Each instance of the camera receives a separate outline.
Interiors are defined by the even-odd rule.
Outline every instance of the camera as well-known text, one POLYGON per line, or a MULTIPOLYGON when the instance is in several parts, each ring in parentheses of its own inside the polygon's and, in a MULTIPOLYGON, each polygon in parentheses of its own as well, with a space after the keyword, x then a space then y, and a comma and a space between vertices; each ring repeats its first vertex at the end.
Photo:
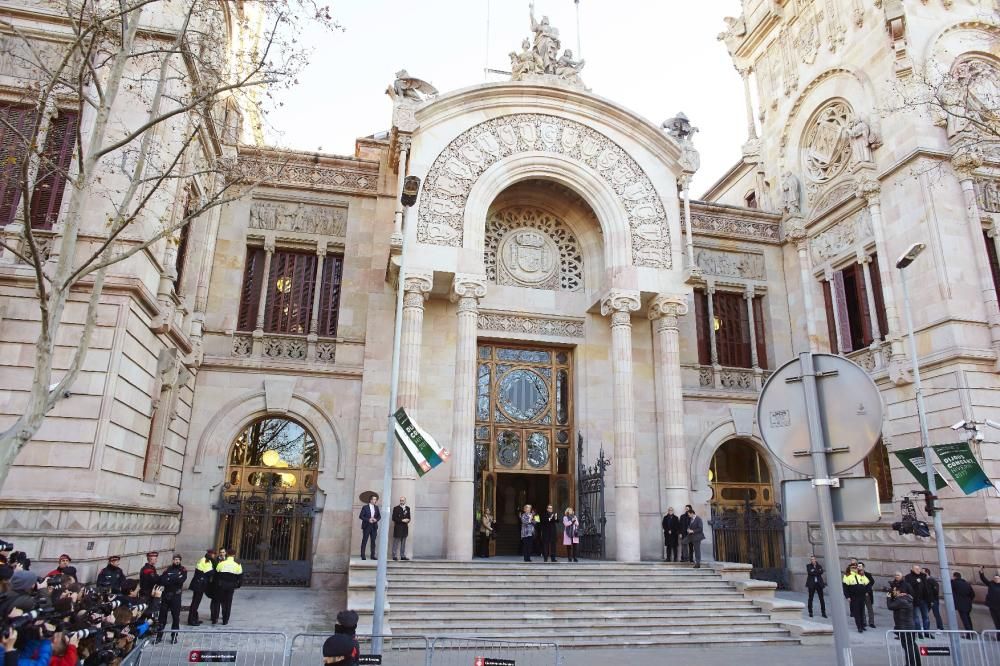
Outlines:
POLYGON ((91 627, 65 633, 67 639, 75 638, 79 640, 82 640, 100 633, 100 628, 94 627, 91 627))
POLYGON ((0 551, 14 551, 15 547, 14 542, 7 541, 0 539, 0 551))

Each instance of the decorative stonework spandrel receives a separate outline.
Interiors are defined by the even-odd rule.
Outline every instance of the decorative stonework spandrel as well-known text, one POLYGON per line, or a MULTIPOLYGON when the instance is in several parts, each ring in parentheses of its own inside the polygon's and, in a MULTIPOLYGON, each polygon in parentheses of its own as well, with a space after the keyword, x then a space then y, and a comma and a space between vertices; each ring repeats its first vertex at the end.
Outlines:
POLYGON ((873 237, 870 215, 867 208, 865 208, 824 230, 809 241, 814 263, 820 264, 832 259, 853 248, 860 242, 873 237))
POLYGON ((478 316, 478 329, 482 331, 489 331, 562 337, 584 338, 584 323, 583 319, 551 318, 547 317, 493 312, 480 312, 478 316))
POLYGON ((696 264, 703 274, 724 277, 759 280, 766 280, 764 257, 760 254, 745 252, 736 252, 706 248, 696 248, 694 256, 696 264))
POLYGON ((347 208, 298 203, 299 204, 258 201, 251 207, 249 227, 253 229, 300 232, 340 237, 346 236, 347 208))
POLYGON ((484 256, 487 279, 498 284, 543 289, 577 291, 583 288, 582 254, 576 238, 561 220, 541 209, 529 207, 512 207, 495 212, 487 219, 484 256))
POLYGON ((580 161, 598 173, 614 191, 623 210, 627 212, 630 231, 633 265, 660 268, 671 268, 669 228, 665 209, 649 177, 628 153, 606 136, 575 121, 542 114, 515 114, 488 120, 467 130, 450 142, 434 161, 425 180, 425 187, 420 201, 417 231, 418 240, 425 244, 462 247, 464 211, 472 186, 485 170, 503 158, 528 151, 538 151, 559 154, 580 161))

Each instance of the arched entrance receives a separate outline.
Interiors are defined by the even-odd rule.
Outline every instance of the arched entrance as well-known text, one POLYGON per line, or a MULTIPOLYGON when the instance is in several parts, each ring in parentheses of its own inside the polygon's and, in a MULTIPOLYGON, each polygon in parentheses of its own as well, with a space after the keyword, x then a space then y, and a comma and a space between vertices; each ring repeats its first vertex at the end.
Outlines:
POLYGON ((784 525, 779 505, 776 501, 770 471, 761 451, 753 442, 743 439, 732 439, 723 443, 714 454, 709 471, 709 479, 712 490, 711 508, 714 558, 721 561, 752 563, 754 578, 773 581, 784 587, 787 582, 785 566, 784 525))
POLYGON ((315 512, 316 483, 319 464, 319 449, 312 434, 298 422, 285 418, 265 417, 247 426, 235 440, 230 450, 219 519, 216 543, 231 550, 243 564, 247 584, 260 585, 309 585, 311 573, 313 520, 315 512))

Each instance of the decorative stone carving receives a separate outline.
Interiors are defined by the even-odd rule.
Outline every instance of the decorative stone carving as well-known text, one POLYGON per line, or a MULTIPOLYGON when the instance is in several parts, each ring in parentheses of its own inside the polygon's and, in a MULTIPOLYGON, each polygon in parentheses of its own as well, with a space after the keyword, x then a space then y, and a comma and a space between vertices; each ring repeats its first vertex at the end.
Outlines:
POLYGON ((675 116, 664 121, 661 126, 669 136, 679 143, 682 149, 682 154, 679 161, 681 166, 686 174, 694 174, 700 167, 700 156, 693 143, 693 137, 699 130, 691 124, 687 117, 682 111, 675 116))
POLYGON ((854 248, 856 244, 873 236, 870 217, 867 209, 862 209, 853 215, 841 221, 826 229, 811 239, 810 246, 814 261, 818 264, 834 258, 848 250, 854 248))
POLYGON ((895 58, 894 68, 897 78, 909 75, 913 69, 913 63, 908 51, 906 23, 906 11, 902 0, 883 0, 886 28, 889 34, 895 58))
POLYGON ((856 196, 865 200, 868 205, 873 205, 879 203, 879 199, 881 186, 879 181, 874 179, 865 179, 857 183, 855 191, 856 196))
POLYGON ((723 18, 726 28, 725 30, 717 35, 717 40, 723 41, 726 45, 730 55, 734 54, 743 40, 747 33, 746 25, 743 16, 737 17, 732 17, 728 16, 723 18))
POLYGON ((407 70, 403 69, 395 73, 395 79, 393 83, 386 92, 395 100, 406 100, 420 103, 438 96, 438 91, 434 86, 423 80, 410 76, 407 70))
POLYGON ((533 74, 537 74, 544 73, 544 65, 542 59, 534 50, 529 39, 525 38, 522 43, 520 53, 514 51, 510 52, 511 66, 511 80, 516 81, 524 80, 533 74))
POLYGON ((850 106, 842 100, 834 100, 819 110, 807 128, 802 142, 803 150, 803 171, 813 183, 826 183, 841 174, 848 164, 851 156, 851 148, 848 138, 848 131, 853 115, 850 106))
MULTIPOLYGON (((761 220, 748 219, 718 214, 711 214, 692 212, 691 219, 691 226, 693 231, 710 235, 751 239, 761 242, 779 242, 779 228, 777 223, 761 220)), ((683 225, 683 209, 681 212, 683 225)))
POLYGON ((877 129, 859 116, 855 116, 848 129, 848 134, 851 140, 852 159, 855 163, 864 164, 871 163, 873 159, 872 151, 882 145, 881 136, 877 129))
POLYGON ((547 16, 543 16, 540 22, 535 20, 533 3, 529 3, 530 28, 534 35, 533 40, 525 39, 522 43, 521 53, 510 52, 512 81, 533 81, 548 84, 561 84, 586 89, 579 75, 586 62, 574 59, 572 50, 567 49, 559 56, 560 42, 558 29, 551 25, 547 16))
POLYGON ((249 228, 255 229, 309 233, 339 237, 346 235, 347 208, 300 203, 285 203, 256 201, 251 209, 249 228))
POLYGON ((863 27, 864 21, 864 7, 861 0, 852 0, 852 18, 855 25, 859 28, 863 27))
POLYGON ((661 326, 670 329, 677 329, 679 317, 686 315, 689 309, 686 297, 674 295, 659 295, 649 304, 648 317, 651 321, 657 322, 657 330, 662 330, 661 326))
POLYGON ((982 156, 977 150, 962 150, 953 155, 950 161, 954 170, 958 175, 960 180, 972 179, 976 170, 983 166, 984 160, 982 156))
POLYGON ((534 33, 533 48, 542 61, 544 73, 554 73, 560 44, 558 29, 551 25, 548 16, 543 16, 540 22, 536 21, 534 14, 534 4, 532 1, 529 6, 530 29, 534 33))
POLYGON ((1000 97, 1000 69, 991 61, 981 58, 967 58, 954 65, 950 73, 937 89, 937 96, 941 104, 939 124, 946 127, 950 139, 962 134, 974 136, 981 136, 985 139, 984 144, 995 142, 995 134, 991 134, 987 128, 996 128, 998 97, 1000 97))
POLYGON ((464 234, 464 210, 473 184, 484 171, 501 159, 521 152, 540 151, 561 154, 584 163, 600 175, 615 193, 623 210, 627 212, 631 234, 632 256, 634 265, 661 268, 671 268, 669 228, 665 210, 654 186, 644 171, 621 147, 599 132, 572 120, 541 114, 514 114, 486 121, 467 130, 450 142, 436 158, 427 175, 418 213, 417 236, 420 242, 428 244, 461 247, 464 234))
POLYGON ((783 206, 784 211, 792 215, 799 215, 801 208, 801 186, 797 177, 788 170, 782 176, 781 182, 783 206))
POLYGON ((576 238, 561 220, 540 209, 527 207, 512 207, 495 212, 488 218, 486 226, 484 260, 487 279, 498 284, 544 289, 581 290, 583 286, 582 253, 576 238))
POLYGON ((601 314, 606 317, 610 315, 612 326, 630 325, 631 313, 640 309, 641 304, 638 292, 614 289, 607 294, 601 299, 601 314))
POLYGON ((831 53, 835 52, 837 48, 844 45, 846 32, 846 28, 841 18, 839 5, 842 0, 826 0, 825 16, 828 36, 827 42, 828 48, 831 53))
POLYGON ((814 6, 808 5, 800 15, 797 22, 799 27, 795 42, 795 46, 798 51, 803 63, 810 64, 814 62, 820 46, 820 41, 818 21, 814 6))
POLYGON ((724 389, 742 391, 756 391, 754 370, 728 368, 722 368, 719 374, 719 382, 720 388, 724 389))
POLYGON ((480 312, 478 318, 478 330, 533 335, 543 335, 559 337, 584 338, 584 319, 555 318, 494 312, 480 312))
POLYGON ((478 306, 478 300, 486 295, 487 287, 484 276, 472 275, 460 275, 455 276, 452 285, 450 300, 459 304, 459 313, 471 309, 476 309, 478 306))
POLYGON ((1000 180, 992 179, 978 179, 975 183, 975 188, 978 206, 981 211, 993 213, 1000 213, 1000 180))
POLYGON ((699 386, 705 388, 713 388, 715 383, 714 374, 714 369, 710 366, 699 366, 699 386))
POLYGON ((234 335, 232 345, 232 356, 237 357, 249 357, 252 353, 253 340, 251 335, 234 335))
POLYGON ((307 351, 307 343, 305 337, 291 337, 271 335, 265 335, 263 342, 263 355, 268 358, 285 360, 302 361, 306 359, 307 351))
POLYGON ((362 170, 328 166, 320 164, 287 162, 268 156, 259 156, 241 153, 239 160, 240 173, 244 182, 259 182, 274 186, 296 187, 353 193, 377 194, 378 169, 375 165, 371 170, 362 170))
POLYGON ((820 196, 815 202, 812 213, 813 217, 819 216, 825 211, 840 203, 856 194, 857 186, 853 180, 845 180, 832 187, 820 196))
POLYGON ((766 279, 764 257, 760 254, 745 252, 736 252, 698 247, 695 251, 695 263, 704 274, 725 277, 760 280, 766 279))

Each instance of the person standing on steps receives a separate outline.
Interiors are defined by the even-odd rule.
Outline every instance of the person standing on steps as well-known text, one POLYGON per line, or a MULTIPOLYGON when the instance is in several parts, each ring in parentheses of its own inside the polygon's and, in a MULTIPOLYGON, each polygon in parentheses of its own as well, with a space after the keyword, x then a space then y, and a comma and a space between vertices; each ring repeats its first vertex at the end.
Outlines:
POLYGON ((523 508, 520 517, 520 529, 522 552, 524 562, 531 562, 531 557, 535 532, 534 521, 535 515, 530 504, 526 504, 523 508))
POLYGON ((687 505, 689 518, 685 539, 682 543, 686 543, 691 557, 691 561, 695 562, 694 568, 701 568, 701 543, 705 538, 702 519, 697 515, 691 505, 687 505))
POLYGON ((539 524, 543 558, 546 561, 556 562, 556 540, 557 524, 559 520, 559 516, 554 511, 552 505, 548 505, 541 516, 539 524))
POLYGON ((567 548, 567 561, 578 562, 577 555, 577 550, 579 542, 579 521, 572 507, 568 507, 564 513, 563 522, 564 528, 563 539, 563 543, 567 548))
POLYGON ((990 611, 994 625, 996 630, 1000 630, 1000 573, 995 573, 991 580, 987 579, 984 572, 984 567, 981 566, 979 570, 979 576, 982 582, 988 589, 985 602, 990 611))
POLYGON ((217 623, 221 611, 222 624, 227 625, 229 620, 234 592, 242 585, 243 573, 242 566, 234 560, 233 556, 224 548, 219 551, 220 562, 216 565, 213 581, 215 590, 211 605, 211 620, 213 625, 217 623))
POLYGON ((865 600, 865 607, 867 611, 868 623, 868 627, 872 628, 876 628, 874 620, 875 616, 874 611, 874 577, 870 574, 866 572, 864 562, 858 562, 857 569, 859 575, 863 575, 867 578, 865 600))
POLYGON ((359 515, 363 535, 361 546, 361 559, 366 560, 365 552, 366 546, 370 539, 370 554, 372 559, 376 559, 376 546, 378 527, 381 517, 378 502, 379 498, 377 494, 372 494, 369 498, 368 502, 363 506, 359 515))
POLYGON ((665 552, 665 562, 676 562, 678 555, 678 547, 680 536, 680 520, 674 513, 673 507, 669 507, 661 522, 663 533, 665 552))
MULTIPOLYGON (((399 558, 404 561, 409 560, 406 556, 406 542, 408 535, 408 529, 412 514, 410 508, 406 503, 406 497, 401 497, 397 506, 393 507, 391 518, 393 525, 392 559, 397 561, 397 547, 398 545, 399 558)), ((364 550, 362 546, 362 555, 364 550)))
POLYGON ((691 562, 693 558, 690 547, 686 540, 688 533, 688 528, 691 518, 689 513, 692 509, 691 505, 685 505, 684 511, 679 518, 679 531, 681 550, 681 562, 691 562))
POLYGON ((494 534, 495 526, 495 521, 491 510, 487 507, 484 511, 480 521, 479 536, 479 556, 483 558, 489 558, 490 544, 494 534))
POLYGON ((216 563, 216 550, 208 549, 205 554, 196 564, 194 574, 189 586, 193 594, 189 609, 187 624, 191 626, 197 626, 201 624, 198 611, 203 596, 207 588, 211 583, 216 563))
POLYGON ((818 596, 822 617, 826 618, 827 616, 825 608, 824 589, 826 585, 824 578, 824 568, 818 563, 817 558, 813 555, 806 567, 807 578, 806 585, 808 592, 808 602, 807 604, 809 616, 813 618, 813 602, 814 596, 818 596))
POLYGON ((955 608, 965 630, 968 631, 974 631, 971 614, 975 598, 975 594, 970 584, 962 578, 962 574, 958 572, 954 572, 951 584, 955 608))

